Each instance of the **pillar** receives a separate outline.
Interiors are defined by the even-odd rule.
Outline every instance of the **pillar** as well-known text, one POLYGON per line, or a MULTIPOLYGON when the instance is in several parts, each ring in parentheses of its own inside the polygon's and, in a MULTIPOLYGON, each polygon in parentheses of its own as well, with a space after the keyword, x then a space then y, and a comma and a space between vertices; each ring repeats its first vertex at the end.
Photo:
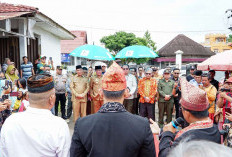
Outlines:
POLYGON ((175 52, 176 56, 176 67, 180 69, 181 69, 182 63, 182 56, 183 52, 179 50, 175 52))
MULTIPOLYGON (((20 36, 19 39, 19 43, 20 59, 20 63, 22 63, 22 58, 23 56, 27 56, 27 38, 24 36, 20 36)), ((20 19, 19 22, 19 33, 25 35, 26 35, 27 26, 26 19, 20 19)))

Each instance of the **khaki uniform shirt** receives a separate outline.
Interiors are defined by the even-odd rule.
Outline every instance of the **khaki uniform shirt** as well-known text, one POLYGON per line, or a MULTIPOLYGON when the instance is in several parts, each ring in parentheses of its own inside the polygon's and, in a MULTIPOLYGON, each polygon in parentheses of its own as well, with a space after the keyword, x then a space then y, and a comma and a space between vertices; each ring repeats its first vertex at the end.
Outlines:
POLYGON ((167 83, 165 80, 166 79, 160 79, 158 85, 159 98, 159 102, 174 102, 174 101, 172 93, 173 88, 175 83, 174 81, 169 79, 167 83), (164 100, 165 95, 171 95, 171 99, 168 101, 164 100))
POLYGON ((87 77, 79 76, 75 75, 72 79, 71 81, 70 88, 72 92, 73 100, 74 101, 87 102, 87 94, 89 90, 89 84, 88 79, 87 77), (77 97, 84 97, 82 98, 75 98, 77 97))
POLYGON ((100 90, 101 88, 102 90, 102 80, 103 76, 100 77, 100 78, 97 76, 92 76, 90 79, 90 93, 91 97, 95 100, 103 100, 103 99, 102 95, 101 97, 99 92, 100 90))

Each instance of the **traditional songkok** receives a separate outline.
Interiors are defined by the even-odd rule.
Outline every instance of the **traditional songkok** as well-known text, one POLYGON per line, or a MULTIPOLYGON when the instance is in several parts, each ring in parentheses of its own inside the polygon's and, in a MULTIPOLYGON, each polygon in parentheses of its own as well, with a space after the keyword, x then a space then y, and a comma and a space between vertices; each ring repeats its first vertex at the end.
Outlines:
POLYGON ((54 84, 53 77, 49 74, 37 74, 39 75, 34 75, 28 78, 27 82, 28 86, 28 91, 31 93, 40 93, 48 91, 54 88, 54 84))
POLYGON ((102 70, 102 67, 100 66, 95 66, 95 70, 102 70))
POLYGON ((85 71, 89 70, 86 68, 88 67, 86 67, 81 68, 85 71))
POLYGON ((123 90, 127 88, 125 74, 124 76, 124 72, 119 65, 115 62, 113 62, 113 63, 109 68, 105 74, 103 75, 102 84, 102 89, 108 91, 119 91, 123 90))
POLYGON ((202 71, 200 70, 196 70, 195 72, 194 70, 194 75, 199 76, 203 75, 202 74, 202 71))
POLYGON ((180 103, 183 107, 185 109, 192 111, 203 111, 209 108, 209 104, 206 92, 203 90, 189 83, 186 79, 187 78, 182 77, 180 82, 181 84, 181 98, 180 103))
POLYGON ((82 66, 81 65, 77 65, 76 68, 77 69, 82 69, 82 66))

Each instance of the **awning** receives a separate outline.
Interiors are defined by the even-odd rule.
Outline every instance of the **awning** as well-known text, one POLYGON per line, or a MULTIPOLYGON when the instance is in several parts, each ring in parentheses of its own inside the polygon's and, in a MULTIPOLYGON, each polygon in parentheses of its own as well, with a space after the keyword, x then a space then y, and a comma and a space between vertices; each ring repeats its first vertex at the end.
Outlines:
POLYGON ((6 13, 0 13, 0 20, 8 19, 11 18, 16 17, 27 14, 32 13, 30 12, 8 12, 6 13))

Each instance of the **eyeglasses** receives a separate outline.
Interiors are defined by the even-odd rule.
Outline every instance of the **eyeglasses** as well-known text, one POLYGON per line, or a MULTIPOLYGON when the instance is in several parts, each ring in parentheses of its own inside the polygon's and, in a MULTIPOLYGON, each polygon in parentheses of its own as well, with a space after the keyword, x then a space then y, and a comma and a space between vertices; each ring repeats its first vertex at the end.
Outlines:
POLYGON ((179 73, 173 73, 176 74, 181 74, 179 73))
POLYGON ((123 68, 123 70, 130 70, 127 68, 123 68))
POLYGON ((151 75, 151 73, 146 73, 146 75, 151 75))

